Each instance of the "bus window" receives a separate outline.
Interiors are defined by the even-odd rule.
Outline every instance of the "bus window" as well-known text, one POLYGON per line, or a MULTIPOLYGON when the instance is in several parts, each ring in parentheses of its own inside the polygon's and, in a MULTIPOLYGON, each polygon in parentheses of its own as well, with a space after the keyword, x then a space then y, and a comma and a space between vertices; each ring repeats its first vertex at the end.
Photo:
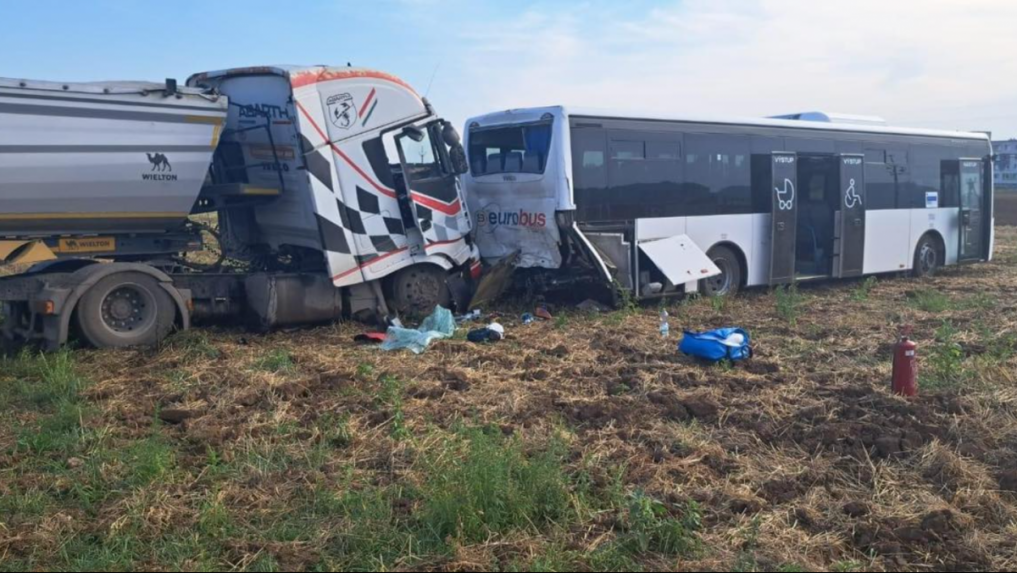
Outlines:
POLYGON ((648 141, 646 144, 646 156, 648 160, 676 161, 680 158, 679 143, 671 141, 648 141))
POLYGON ((506 173, 544 174, 551 144, 552 132, 552 123, 546 121, 535 124, 508 126, 474 130, 470 132, 469 153, 471 159, 471 173, 476 176, 506 173))
POLYGON ((892 170, 895 194, 895 204, 896 208, 911 208, 911 203, 912 188, 911 179, 911 171, 909 163, 908 149, 904 147, 887 148, 887 165, 893 165, 892 170))
POLYGON ((645 160, 645 143, 641 141, 611 140, 611 160, 645 160))
POLYGON ((577 218, 584 221, 602 220, 604 218, 603 209, 607 184, 606 163, 606 132, 600 128, 573 128, 571 132, 572 163, 574 198, 577 209, 577 218))
POLYGON ((740 214, 752 212, 750 141, 749 137, 688 134, 685 139, 685 185, 689 201, 689 215, 727 214, 740 214))
POLYGON ((885 149, 865 149, 865 166, 866 194, 868 201, 867 210, 896 209, 897 195, 897 183, 901 175, 899 171, 900 167, 894 164, 890 155, 885 149))
POLYGON ((610 220, 629 220, 646 217, 679 216, 684 214, 681 193, 681 169, 679 161, 680 144, 674 140, 675 135, 628 130, 615 132, 611 135, 609 145, 611 158, 608 168, 608 175, 610 220))
POLYGON ((926 208, 926 193, 937 193, 937 204, 941 207, 945 207, 948 199, 944 190, 941 163, 945 159, 949 159, 950 152, 947 148, 928 144, 916 145, 911 145, 910 154, 910 163, 913 194, 910 200, 910 205, 901 205, 901 207, 920 208, 926 208))

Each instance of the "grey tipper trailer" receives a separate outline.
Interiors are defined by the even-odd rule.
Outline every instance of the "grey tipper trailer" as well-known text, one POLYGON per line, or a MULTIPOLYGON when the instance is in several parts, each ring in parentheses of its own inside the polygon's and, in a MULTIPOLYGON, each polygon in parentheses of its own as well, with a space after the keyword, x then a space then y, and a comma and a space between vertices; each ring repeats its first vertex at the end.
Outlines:
POLYGON ((479 260, 456 178, 464 168, 458 134, 410 86, 393 76, 370 69, 315 67, 250 67, 194 75, 183 88, 170 79, 164 84, 120 82, 66 84, 0 78, 0 338, 5 344, 39 341, 52 350, 75 334, 97 348, 156 344, 175 328, 186 329, 194 322, 241 318, 260 327, 321 323, 348 317, 382 319, 401 313, 421 313, 465 295, 479 260), (216 261, 199 264, 185 254, 201 250, 207 237, 215 235, 220 251, 216 261))

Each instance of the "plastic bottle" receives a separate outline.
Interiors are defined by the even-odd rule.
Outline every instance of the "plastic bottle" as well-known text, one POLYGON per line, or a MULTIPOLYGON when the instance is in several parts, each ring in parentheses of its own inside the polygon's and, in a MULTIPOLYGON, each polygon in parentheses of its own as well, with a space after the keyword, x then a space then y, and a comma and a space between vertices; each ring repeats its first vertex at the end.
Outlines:
POLYGON ((668 320, 669 316, 666 309, 661 309, 660 316, 660 328, 659 326, 660 333, 663 338, 668 338, 670 329, 668 320))

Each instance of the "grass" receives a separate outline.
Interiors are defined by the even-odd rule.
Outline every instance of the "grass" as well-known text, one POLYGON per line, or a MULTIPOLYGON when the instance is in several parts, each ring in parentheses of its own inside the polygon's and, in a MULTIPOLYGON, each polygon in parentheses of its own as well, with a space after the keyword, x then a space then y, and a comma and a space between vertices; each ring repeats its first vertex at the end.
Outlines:
POLYGON ((951 299, 945 294, 930 288, 924 288, 911 294, 908 301, 911 306, 922 311, 932 313, 941 313, 949 311, 954 305, 951 299))
POLYGON ((527 454, 519 441, 502 437, 498 429, 469 429, 438 445, 436 453, 425 460, 428 478, 420 490, 424 500, 420 519, 423 530, 436 541, 451 537, 475 544, 496 535, 518 530, 567 527, 577 519, 570 492, 570 482, 563 469, 563 453, 559 445, 553 443, 547 451, 527 454))
POLYGON ((275 373, 284 372, 291 372, 294 368, 294 364, 292 356, 289 351, 282 349, 273 349, 266 355, 256 361, 255 368, 258 370, 275 373))
POLYGON ((964 350, 956 340, 958 331, 949 320, 944 320, 935 333, 935 340, 928 352, 925 362, 928 371, 921 379, 921 386, 930 389, 937 389, 954 388, 960 386, 967 377, 967 372, 964 367, 964 350))
POLYGON ((353 324, 262 335, 205 329, 178 334, 160 349, 18 354, 0 361, 0 570, 492 570, 496 571, 687 570, 934 570, 946 563, 969 569, 1014 570, 1017 558, 1009 545, 1017 503, 1007 480, 1017 454, 1013 394, 1017 381, 1017 266, 1017 230, 1001 233, 997 262, 951 270, 928 280, 885 279, 771 293, 747 291, 732 303, 692 298, 670 304, 672 330, 708 330, 734 321, 752 333, 758 354, 752 360, 710 368, 685 359, 658 336, 659 308, 654 305, 592 315, 556 307, 556 320, 519 328, 515 310, 502 315, 511 339, 493 346, 444 339, 421 355, 383 353, 349 342, 363 327, 353 324), (903 324, 914 324, 920 359, 920 395, 906 400, 890 394, 888 345, 903 324), (921 528, 929 511, 949 508, 958 527, 914 545, 895 537, 921 528), (171 408, 196 412, 182 424, 159 423, 156 413, 171 408), (870 513, 853 519, 843 509, 849 501, 865 501, 870 513), (886 443, 904 450, 889 456, 880 453, 886 443))
POLYGON ((878 283, 878 279, 874 276, 870 276, 860 283, 856 289, 851 294, 851 299, 857 302, 867 301, 869 298, 872 291, 878 283))
POLYGON ((789 324, 793 326, 797 325, 798 318, 801 312, 802 297, 795 282, 787 286, 779 286, 774 289, 774 294, 777 314, 789 324))

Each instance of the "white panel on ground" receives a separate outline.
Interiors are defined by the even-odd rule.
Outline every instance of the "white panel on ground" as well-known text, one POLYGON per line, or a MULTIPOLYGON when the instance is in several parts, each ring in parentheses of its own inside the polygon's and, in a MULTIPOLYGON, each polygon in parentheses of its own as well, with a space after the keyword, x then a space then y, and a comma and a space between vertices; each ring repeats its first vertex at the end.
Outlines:
POLYGON ((658 268, 668 279, 671 283, 676 285, 707 278, 721 274, 720 270, 694 242, 686 235, 678 235, 667 238, 639 243, 639 248, 658 268))

